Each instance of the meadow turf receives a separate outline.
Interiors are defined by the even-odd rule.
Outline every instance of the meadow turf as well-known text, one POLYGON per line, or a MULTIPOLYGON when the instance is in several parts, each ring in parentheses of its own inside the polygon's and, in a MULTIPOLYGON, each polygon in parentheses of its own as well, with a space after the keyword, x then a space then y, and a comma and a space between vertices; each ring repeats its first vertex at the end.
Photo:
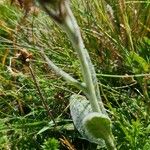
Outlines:
MULTIPOLYGON (((107 148, 98 146, 83 139, 73 125, 69 110, 69 97, 74 93, 84 94, 74 87, 68 84, 61 78, 55 75, 53 71, 49 69, 45 61, 42 57, 39 50, 43 48, 49 58, 58 66, 78 80, 82 80, 80 66, 77 54, 73 49, 67 37, 63 31, 41 10, 36 13, 29 12, 28 16, 24 17, 24 11, 17 5, 6 2, 0 4, 0 149, 36 150, 40 149, 47 150, 63 150, 67 149, 74 150, 92 150, 97 149, 104 150, 107 148), (26 51, 32 55, 31 64, 33 75, 27 65, 22 61, 16 58, 11 59, 22 49, 26 49, 26 51), (39 88, 44 98, 45 105, 43 105, 43 101, 37 89, 39 88), (50 110, 51 115, 47 112, 46 105, 50 110), (56 125, 53 121, 52 116, 56 120, 56 125), (34 78, 35 77, 38 87, 37 87, 34 78)), ((94 65, 99 83, 103 103, 108 112, 113 124, 112 129, 115 139, 116 146, 118 150, 150 150, 150 0, 139 1, 119 0, 87 0, 71 0, 71 7, 77 20, 87 49, 94 65)))

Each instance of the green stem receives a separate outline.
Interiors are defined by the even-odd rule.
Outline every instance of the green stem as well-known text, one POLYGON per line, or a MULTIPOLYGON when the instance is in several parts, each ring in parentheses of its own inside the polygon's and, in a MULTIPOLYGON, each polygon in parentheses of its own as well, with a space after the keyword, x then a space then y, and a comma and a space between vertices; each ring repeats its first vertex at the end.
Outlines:
POLYGON ((73 85, 84 92, 85 93, 87 93, 85 85, 85 83, 81 83, 75 79, 67 73, 60 68, 58 67, 48 58, 43 50, 40 50, 40 51, 42 55, 46 61, 50 69, 51 68, 56 74, 57 75, 61 77, 69 83, 73 85))
POLYGON ((101 112, 106 113, 105 110, 105 109, 101 100, 100 93, 97 80, 95 71, 92 63, 91 62, 89 55, 84 45, 79 28, 75 18, 72 13, 70 9, 68 9, 68 14, 65 18, 63 23, 61 24, 59 24, 64 30, 67 34, 70 40, 71 41, 74 48, 77 52, 80 60, 82 71, 83 78, 85 83, 86 83, 87 93, 88 94, 86 94, 91 104, 91 106, 93 110, 93 112, 101 112))

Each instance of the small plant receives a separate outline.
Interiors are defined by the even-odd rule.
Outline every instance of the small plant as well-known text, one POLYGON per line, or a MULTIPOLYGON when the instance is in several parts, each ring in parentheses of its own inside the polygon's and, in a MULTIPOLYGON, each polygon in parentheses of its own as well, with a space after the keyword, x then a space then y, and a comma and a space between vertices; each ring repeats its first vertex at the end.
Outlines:
POLYGON ((42 146, 42 149, 45 150, 59 150, 59 141, 54 138, 50 138, 46 140, 45 141, 42 146))
POLYGON ((101 100, 98 84, 95 71, 87 50, 86 49, 81 36, 80 30, 77 23, 75 18, 70 8, 68 0, 45 1, 39 0, 40 4, 43 8, 49 15, 67 34, 74 48, 78 54, 79 59, 80 61, 83 78, 83 83, 79 82, 67 73, 62 70, 55 65, 45 54, 43 50, 40 51, 47 62, 50 68, 54 70, 56 74, 62 77, 67 81, 78 88, 79 89, 83 91, 86 96, 86 98, 79 95, 73 95, 71 98, 70 103, 71 107, 70 107, 73 120, 75 125, 81 134, 88 140, 92 142, 94 142, 101 145, 104 139, 108 149, 112 150, 116 149, 114 144, 114 140, 111 131, 111 122, 108 116, 101 100))

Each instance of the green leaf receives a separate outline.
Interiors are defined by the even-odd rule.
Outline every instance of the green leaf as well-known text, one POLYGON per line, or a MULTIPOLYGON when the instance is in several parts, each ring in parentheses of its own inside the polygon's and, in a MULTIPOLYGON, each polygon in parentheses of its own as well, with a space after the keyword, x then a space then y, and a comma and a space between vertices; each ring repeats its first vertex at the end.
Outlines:
POLYGON ((146 37, 144 37, 145 44, 146 42, 149 46, 150 44, 150 38, 146 37))
POLYGON ((95 143, 101 145, 101 147, 104 147, 105 145, 104 140, 99 138, 99 139, 88 133, 83 123, 84 118, 90 114, 91 112, 92 114, 92 109, 89 102, 85 97, 80 95, 75 94, 71 96, 70 101, 70 110, 73 121, 75 126, 84 139, 85 139, 93 143, 95 143))
POLYGON ((89 114, 84 118, 83 123, 83 125, 87 134, 92 137, 96 139, 104 139, 108 149, 112 150, 116 150, 114 143, 114 139, 112 134, 111 125, 111 121, 107 115, 100 113, 94 112, 89 114))
POLYGON ((46 140, 45 140, 42 147, 42 150, 59 150, 59 145, 60 147, 59 142, 57 139, 53 138, 50 138, 46 140))
POLYGON ((112 134, 111 129, 111 123, 110 119, 106 115, 95 112, 89 114, 84 118, 83 123, 83 124, 89 134, 90 134, 94 137, 97 138, 101 138, 106 139, 112 134))
POLYGON ((149 65, 148 63, 144 58, 140 56, 136 53, 132 51, 129 53, 128 59, 127 57, 128 63, 129 65, 134 63, 135 61, 136 63, 136 65, 133 69, 135 73, 138 72, 142 71, 147 72, 149 72, 150 67, 150 63, 149 65))

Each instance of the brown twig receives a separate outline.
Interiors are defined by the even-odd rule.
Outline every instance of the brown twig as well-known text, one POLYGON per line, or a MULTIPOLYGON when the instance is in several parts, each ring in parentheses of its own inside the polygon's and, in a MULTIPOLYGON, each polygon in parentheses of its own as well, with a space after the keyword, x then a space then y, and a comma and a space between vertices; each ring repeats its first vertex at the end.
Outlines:
POLYGON ((41 91, 39 84, 36 78, 33 70, 31 66, 31 64, 28 65, 30 66, 28 66, 33 79, 34 83, 36 87, 41 100, 44 106, 47 111, 48 115, 53 122, 56 127, 56 122, 52 114, 50 109, 49 108, 47 104, 44 96, 41 91))

